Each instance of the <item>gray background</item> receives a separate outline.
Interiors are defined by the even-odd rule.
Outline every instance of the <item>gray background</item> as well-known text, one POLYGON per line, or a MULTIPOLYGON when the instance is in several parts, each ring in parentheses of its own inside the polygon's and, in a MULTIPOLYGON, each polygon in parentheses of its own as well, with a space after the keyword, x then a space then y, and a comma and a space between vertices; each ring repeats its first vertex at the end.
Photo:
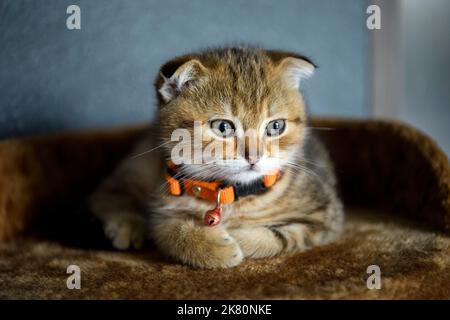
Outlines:
POLYGON ((154 114, 154 94, 152 83, 160 65, 172 57, 200 48, 226 44, 247 43, 259 46, 297 51, 311 57, 320 67, 315 76, 303 85, 312 114, 361 118, 376 117, 392 118, 407 122, 428 133, 450 154, 450 0, 374 0, 381 8, 381 30, 371 31, 366 28, 368 0, 227 0, 165 0, 97 0, 93 1, 57 0, 0 0, 0 138, 37 133, 80 130, 88 128, 109 127, 149 121, 154 114), (81 30, 66 30, 66 7, 74 3, 81 7, 81 30))
POLYGON ((370 116, 370 34, 365 26, 367 1, 355 0, 336 1, 332 0, 311 1, 299 0, 246 0, 216 1, 206 0, 174 1, 138 0, 130 1, 110 0, 80 1, 48 0, 44 1, 0 0, 0 137, 98 127, 105 127, 146 121, 152 117, 154 109, 154 95, 152 83, 159 66, 169 58, 198 48, 229 43, 246 43, 296 51, 311 57, 320 67, 315 76, 304 86, 312 114, 363 117, 370 116), (81 30, 66 30, 66 7, 74 3, 81 7, 81 30))
POLYGON ((403 0, 402 15, 402 52, 403 56, 402 73, 404 80, 404 90, 401 97, 401 106, 399 112, 399 118, 423 130, 436 139, 442 148, 450 155, 450 0, 403 0))

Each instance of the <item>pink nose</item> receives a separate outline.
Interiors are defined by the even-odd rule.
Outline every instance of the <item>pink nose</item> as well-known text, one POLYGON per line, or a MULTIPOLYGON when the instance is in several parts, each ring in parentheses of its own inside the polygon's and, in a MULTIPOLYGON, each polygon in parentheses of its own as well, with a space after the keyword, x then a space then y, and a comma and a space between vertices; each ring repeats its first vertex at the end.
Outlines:
POLYGON ((259 158, 258 160, 258 157, 254 156, 248 156, 247 160, 249 164, 254 165, 258 162, 259 158))

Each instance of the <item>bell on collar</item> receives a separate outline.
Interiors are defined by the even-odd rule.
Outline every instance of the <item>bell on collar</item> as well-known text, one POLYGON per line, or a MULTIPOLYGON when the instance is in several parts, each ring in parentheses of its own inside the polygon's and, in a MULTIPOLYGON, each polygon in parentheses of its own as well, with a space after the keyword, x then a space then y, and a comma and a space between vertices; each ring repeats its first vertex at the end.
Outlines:
POLYGON ((205 215, 204 220, 204 224, 207 226, 214 226, 219 224, 221 219, 222 208, 220 207, 218 207, 211 210, 208 210, 205 215))
POLYGON ((221 203, 220 202, 221 190, 220 188, 217 192, 216 208, 207 211, 204 217, 204 222, 205 226, 211 226, 209 227, 215 226, 219 224, 221 219, 222 209, 221 203))

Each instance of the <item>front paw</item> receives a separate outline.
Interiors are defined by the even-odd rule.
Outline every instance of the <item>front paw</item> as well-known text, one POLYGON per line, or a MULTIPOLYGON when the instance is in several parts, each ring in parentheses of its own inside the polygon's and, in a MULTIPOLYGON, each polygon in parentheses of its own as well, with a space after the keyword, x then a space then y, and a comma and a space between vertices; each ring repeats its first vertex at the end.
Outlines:
POLYGON ((119 250, 127 250, 131 248, 139 249, 143 246, 145 239, 146 226, 144 219, 136 215, 122 214, 110 216, 104 226, 105 235, 111 240, 113 247, 119 250))
POLYGON ((177 240, 168 248, 161 248, 168 251, 172 256, 186 264, 201 268, 224 268, 233 267, 241 263, 244 256, 237 242, 230 236, 226 230, 218 226, 212 227, 196 226, 190 223, 179 226, 175 232, 178 233, 177 240))
POLYGON ((233 267, 241 263, 244 257, 241 249, 235 239, 230 236, 225 230, 219 227, 200 227, 198 231, 197 229, 192 236, 192 240, 193 246, 192 251, 185 255, 185 262, 197 267, 206 268, 224 268, 233 267))

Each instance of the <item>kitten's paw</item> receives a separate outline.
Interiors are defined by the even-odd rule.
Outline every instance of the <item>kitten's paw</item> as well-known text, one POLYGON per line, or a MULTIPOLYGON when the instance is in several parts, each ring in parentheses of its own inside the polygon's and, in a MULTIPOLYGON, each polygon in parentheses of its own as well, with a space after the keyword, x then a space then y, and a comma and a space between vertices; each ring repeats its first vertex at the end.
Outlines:
POLYGON ((244 257, 241 249, 236 241, 229 235, 227 231, 220 227, 210 227, 196 226, 190 223, 180 225, 173 229, 169 229, 164 232, 165 237, 163 236, 157 238, 162 251, 167 253, 184 263, 200 268, 205 268, 209 269, 216 268, 228 268, 236 266, 241 263, 244 257))
POLYGON ((145 222, 141 217, 133 215, 123 214, 125 215, 117 215, 113 216, 106 222, 104 227, 105 235, 110 239, 112 244, 114 248, 121 250, 126 250, 132 248, 138 249, 142 248, 146 237, 146 233, 145 222))
POLYGON ((264 227, 262 228, 254 228, 234 229, 229 231, 233 238, 238 242, 245 257, 257 259, 261 258, 272 257, 277 255, 284 250, 284 239, 282 242, 279 237, 280 236, 276 236, 270 229, 264 227))
POLYGON ((241 263, 244 258, 242 251, 235 239, 230 236, 224 229, 215 227, 212 228, 208 227, 202 227, 195 231, 199 234, 192 235, 194 243, 193 250, 187 262, 197 267, 204 268, 228 268, 236 266, 241 263))

